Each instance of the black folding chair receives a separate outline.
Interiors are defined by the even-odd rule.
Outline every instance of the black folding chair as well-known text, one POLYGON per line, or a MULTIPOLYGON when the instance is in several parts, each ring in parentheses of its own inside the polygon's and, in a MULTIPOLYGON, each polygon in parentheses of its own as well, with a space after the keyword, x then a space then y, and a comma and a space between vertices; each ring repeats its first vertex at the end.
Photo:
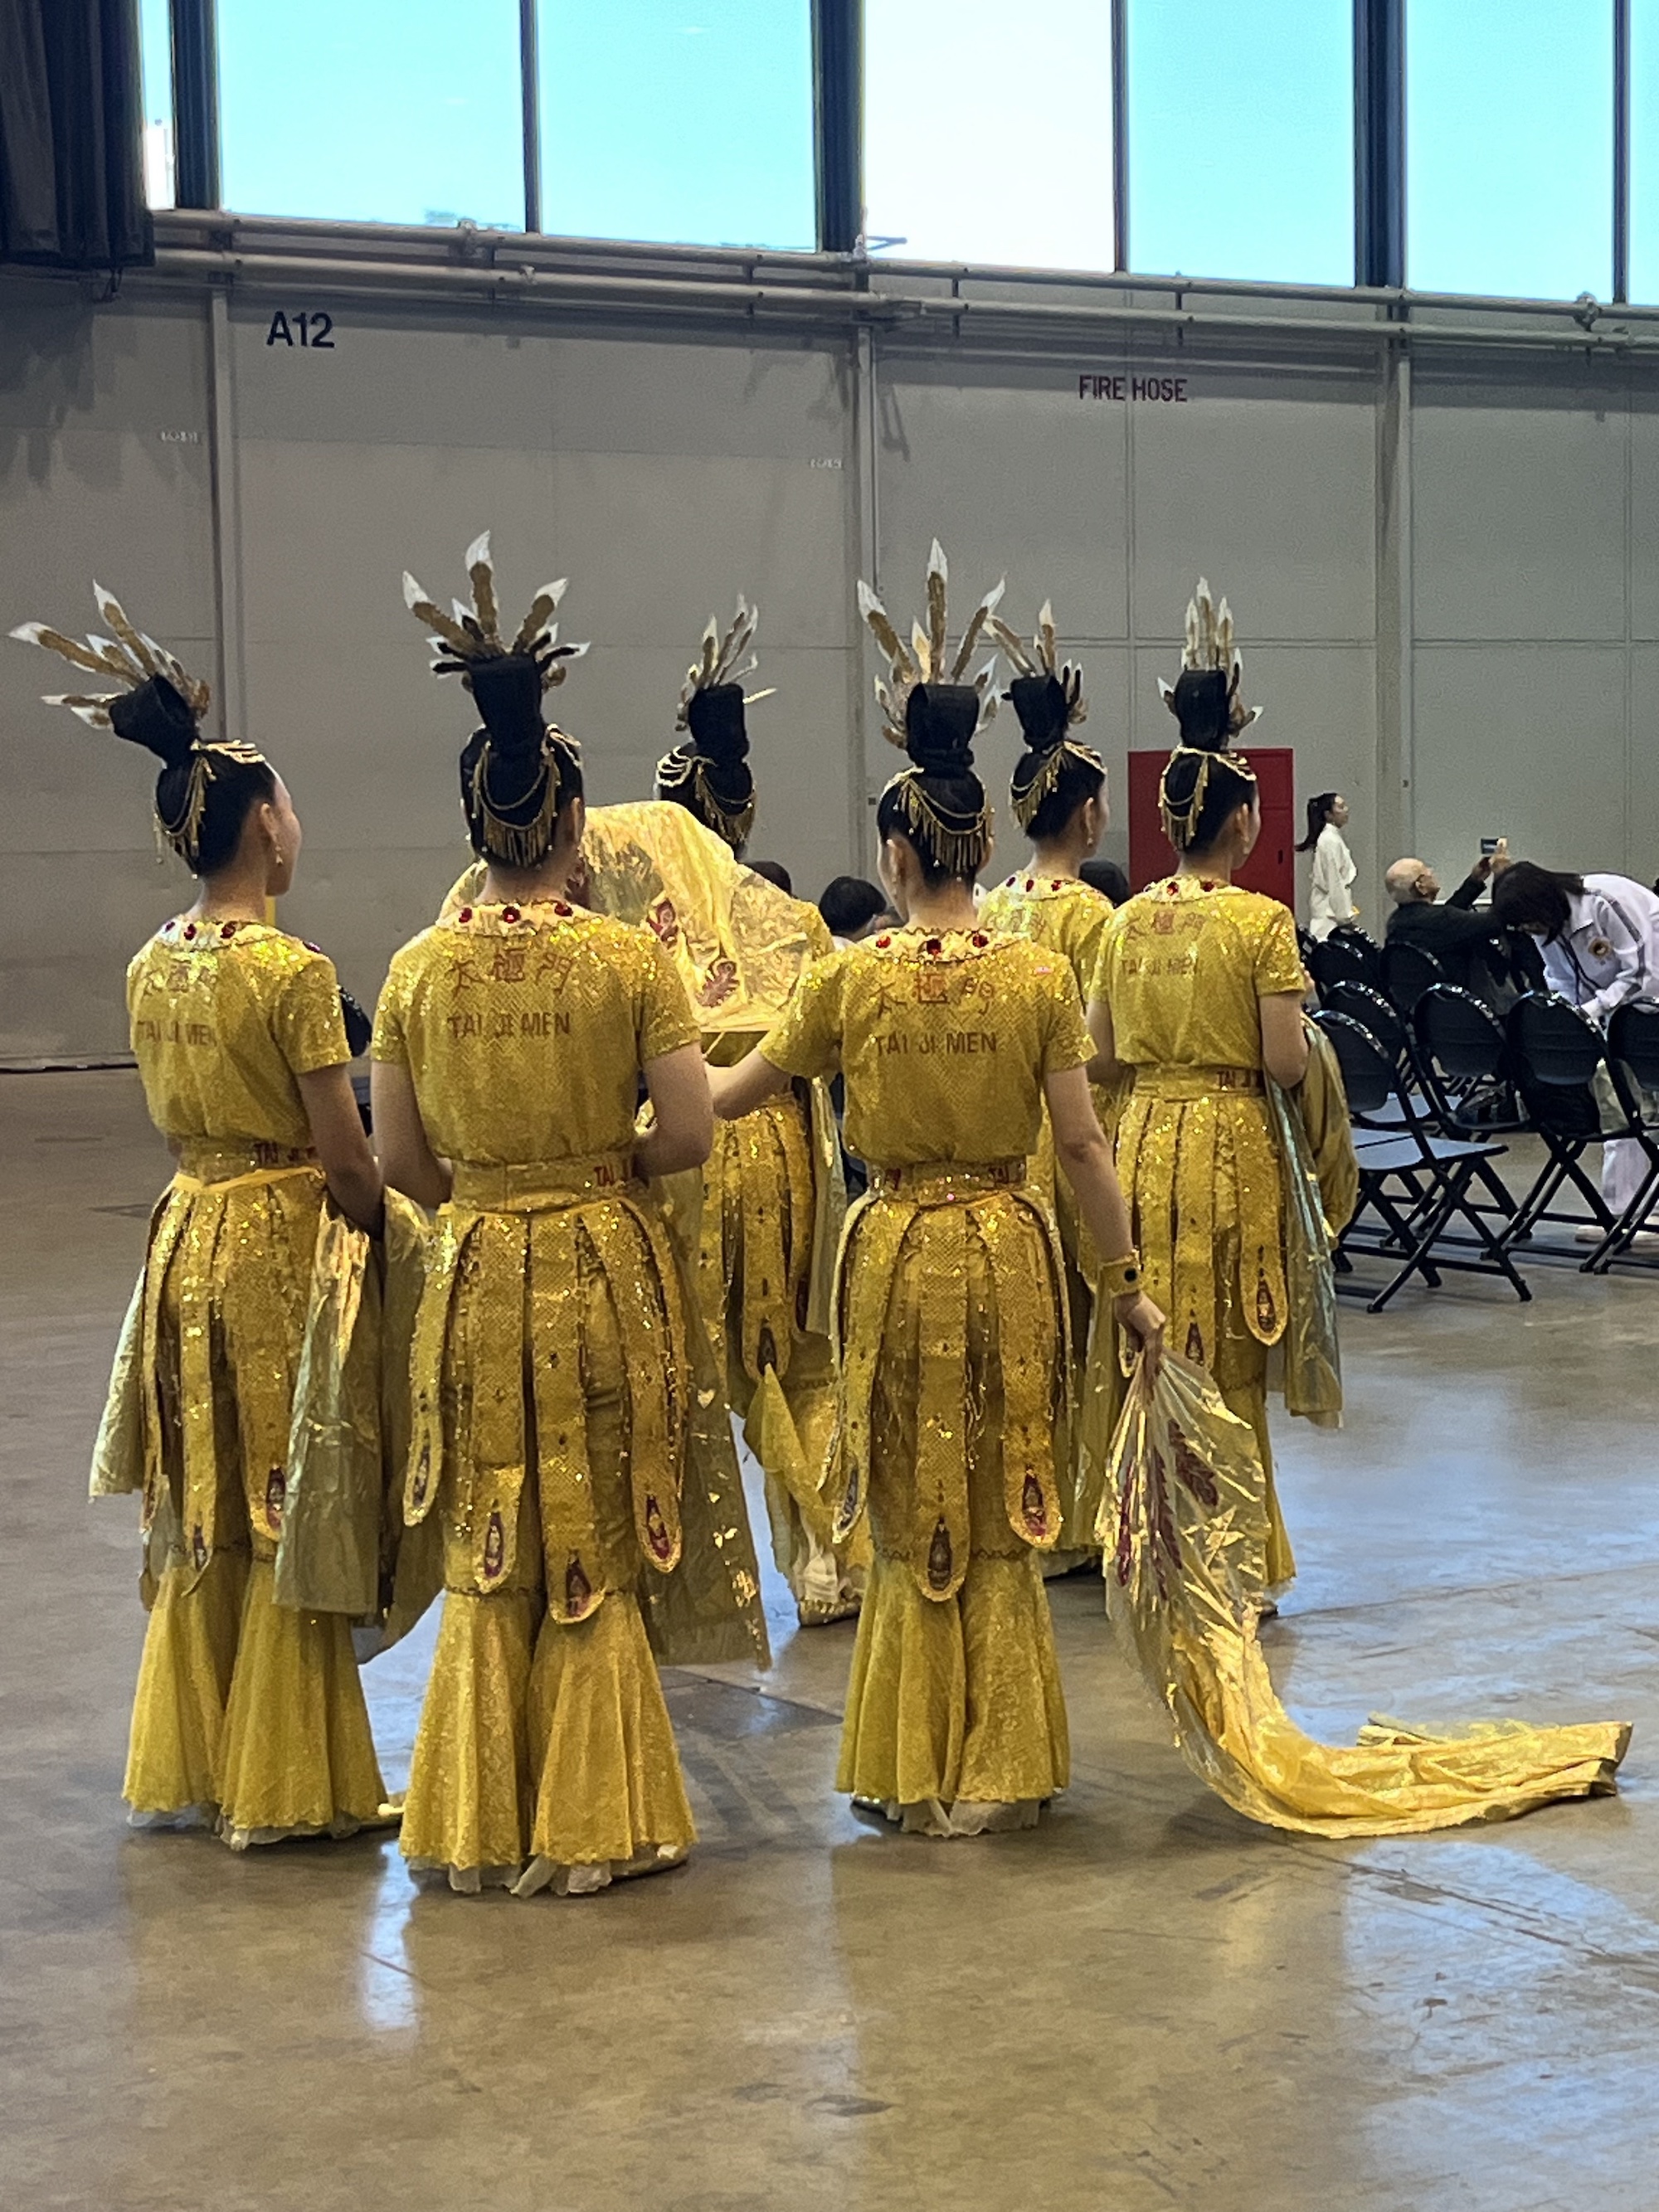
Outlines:
POLYGON ((1368 1311, 1379 1312, 1413 1274, 1420 1275, 1427 1287, 1438 1287, 1440 1269, 1503 1276, 1523 1303, 1532 1293, 1469 1194, 1475 1168, 1503 1155, 1504 1146, 1435 1136, 1413 1106, 1383 1048, 1358 1021, 1342 1013, 1322 1011, 1313 1018, 1336 1052, 1353 1121, 1367 1136, 1355 1144, 1360 1194, 1354 1216, 1339 1240, 1339 1255, 1347 1259, 1358 1253, 1401 1262, 1389 1283, 1368 1300, 1368 1311), (1371 1241, 1357 1241, 1354 1231, 1368 1211, 1376 1213, 1384 1233, 1371 1241), (1470 1232, 1458 1240, 1464 1249, 1474 1246, 1480 1256, 1466 1256, 1447 1247, 1446 1231, 1455 1220, 1470 1232), (1381 1118, 1395 1111, 1401 1123, 1381 1118))
POLYGON ((1647 1173, 1612 1231, 1583 1263, 1584 1273, 1604 1273, 1614 1260, 1629 1253, 1635 1237, 1644 1229, 1659 1189, 1659 1005, 1638 1000, 1616 1008, 1608 1023, 1606 1041, 1607 1061, 1618 1104, 1628 1124, 1627 1139, 1640 1146, 1647 1163, 1647 1173))
POLYGON ((1518 1206, 1505 1234, 1506 1244, 1531 1236, 1541 1223, 1595 1227, 1608 1235, 1617 1228, 1614 1217, 1582 1165, 1585 1152, 1603 1141, 1601 1103, 1595 1080, 1606 1064, 1606 1040, 1594 1022, 1569 1001, 1548 993, 1528 993, 1511 1008, 1505 1027, 1507 1063, 1533 1128, 1543 1141, 1548 1155, 1547 1165, 1518 1206), (1588 1214, 1554 1211, 1554 1201, 1569 1185, 1584 1202, 1588 1214))
POLYGON ((1338 931, 1315 945, 1307 963, 1322 1003, 1326 992, 1346 981, 1371 988, 1374 980, 1365 947, 1349 933, 1338 931))
MULTIPOLYGON (((1390 1058, 1403 1085, 1413 1089, 1419 1088, 1411 1036, 1399 1017, 1384 996, 1364 984, 1345 981, 1335 983, 1323 997, 1323 1009, 1357 1020, 1379 1043, 1390 1058)), ((1382 1119, 1386 1127, 1400 1127, 1400 1115, 1385 1111, 1382 1119)))
POLYGON ((1409 941, 1396 940, 1384 944, 1379 960, 1382 991, 1402 1018, 1410 1020, 1425 991, 1448 980, 1440 962, 1426 950, 1409 941))
MULTIPOLYGON (((1417 1062, 1434 1119, 1443 1134, 1472 1139, 1528 1133, 1531 1126, 1509 1079, 1507 1044, 1503 1023, 1480 999, 1460 987, 1442 981, 1431 986, 1418 1000, 1411 1023, 1417 1046, 1417 1062)), ((1492 1211, 1510 1222, 1517 1212, 1517 1201, 1496 1170, 1483 1163, 1474 1178, 1492 1199, 1492 1211)))
POLYGON ((1296 934, 1299 951, 1304 964, 1307 965, 1318 942, 1306 928, 1298 923, 1296 927, 1296 934))

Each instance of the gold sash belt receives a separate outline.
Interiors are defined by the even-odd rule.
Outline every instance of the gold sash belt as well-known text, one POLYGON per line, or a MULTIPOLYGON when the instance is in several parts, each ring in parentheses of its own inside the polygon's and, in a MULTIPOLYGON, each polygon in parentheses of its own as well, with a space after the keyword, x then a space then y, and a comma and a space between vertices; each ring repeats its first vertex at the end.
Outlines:
POLYGON ((550 1161, 495 1164, 454 1162, 451 1198, 453 1204, 483 1212, 538 1212, 564 1210, 578 1205, 641 1189, 630 1152, 612 1152, 550 1161))
POLYGON ((1193 1100, 1223 1092, 1264 1095, 1263 1076, 1259 1070, 1237 1067, 1188 1066, 1141 1066, 1134 1069, 1134 1091, 1144 1096, 1175 1101, 1193 1100))
POLYGON ((320 1175, 322 1171, 314 1152, 260 1141, 230 1143, 205 1139, 189 1139, 181 1146, 173 1187, 191 1192, 249 1187, 303 1174, 320 1175))
POLYGON ((931 1162, 901 1167, 871 1169, 869 1188, 872 1195, 902 1198, 922 1205, 948 1204, 1000 1189, 1021 1188, 1027 1180, 1027 1160, 1020 1157, 988 1163, 931 1162))

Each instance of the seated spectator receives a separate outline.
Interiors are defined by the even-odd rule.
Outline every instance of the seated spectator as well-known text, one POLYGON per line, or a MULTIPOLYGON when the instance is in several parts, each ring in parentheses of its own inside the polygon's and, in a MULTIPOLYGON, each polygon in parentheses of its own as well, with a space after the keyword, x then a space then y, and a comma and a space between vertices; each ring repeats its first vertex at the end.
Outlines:
POLYGON ((1080 879, 1109 900, 1114 907, 1121 906, 1132 894, 1124 869, 1115 861, 1088 858, 1079 864, 1079 873, 1080 879))
POLYGON ((1441 883, 1431 866, 1413 856, 1398 860, 1385 872, 1385 886, 1394 907, 1386 926, 1386 941, 1411 943, 1438 961, 1449 981, 1480 995, 1487 995, 1488 979, 1502 980, 1507 973, 1507 963, 1499 939, 1500 925, 1491 916, 1471 911, 1504 854, 1501 844, 1498 854, 1480 857, 1449 898, 1441 902, 1441 883))
POLYGON ((888 910, 885 893, 877 885, 866 880, 844 875, 831 880, 817 903, 821 915, 839 950, 870 936, 888 910))

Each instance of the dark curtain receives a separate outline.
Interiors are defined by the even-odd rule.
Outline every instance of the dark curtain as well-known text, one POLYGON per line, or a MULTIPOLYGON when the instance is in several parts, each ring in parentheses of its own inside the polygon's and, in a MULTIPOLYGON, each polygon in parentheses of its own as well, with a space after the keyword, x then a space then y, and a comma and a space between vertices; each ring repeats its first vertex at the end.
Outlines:
POLYGON ((137 0, 0 0, 0 260, 64 267, 115 268, 154 258, 152 229, 144 197, 142 162, 143 114, 137 0))

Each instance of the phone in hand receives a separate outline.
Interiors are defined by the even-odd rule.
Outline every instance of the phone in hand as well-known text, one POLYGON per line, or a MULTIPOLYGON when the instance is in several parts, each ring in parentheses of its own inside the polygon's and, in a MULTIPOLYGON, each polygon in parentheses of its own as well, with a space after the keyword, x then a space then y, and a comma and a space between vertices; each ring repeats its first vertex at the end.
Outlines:
POLYGON ((1497 836, 1481 837, 1480 847, 1480 857, 1485 858, 1491 858, 1505 841, 1497 836))

